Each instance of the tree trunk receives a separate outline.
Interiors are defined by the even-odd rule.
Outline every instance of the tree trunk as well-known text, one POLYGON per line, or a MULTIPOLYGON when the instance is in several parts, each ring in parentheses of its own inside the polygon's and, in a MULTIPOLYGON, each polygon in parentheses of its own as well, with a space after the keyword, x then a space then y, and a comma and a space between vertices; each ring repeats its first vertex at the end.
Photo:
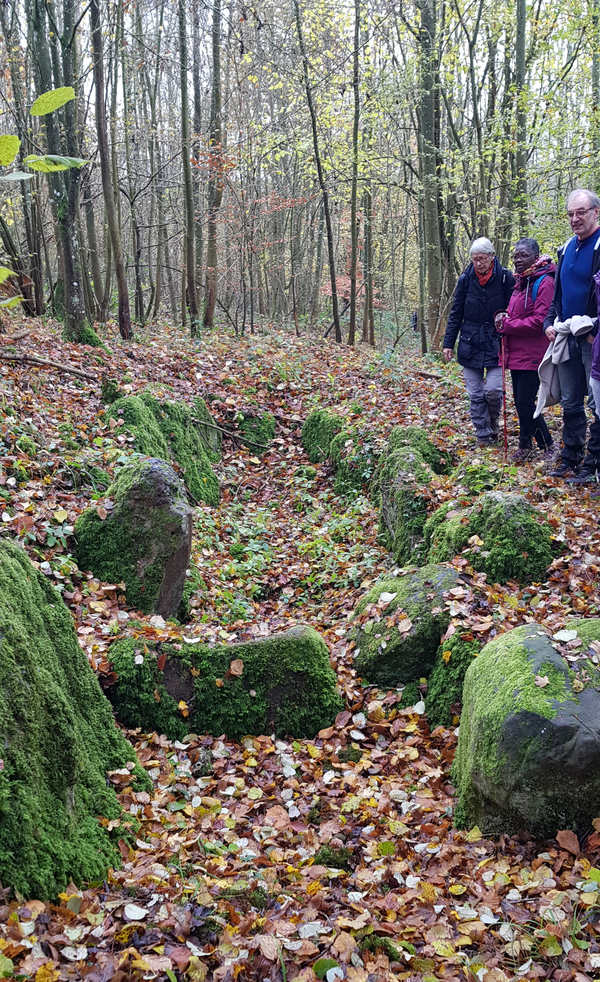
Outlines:
POLYGON ((203 322, 205 327, 210 328, 214 325, 214 318, 217 296, 217 221, 223 193, 222 152, 221 86, 220 45, 221 21, 221 0, 213 0, 212 36, 212 87, 208 163, 209 168, 206 265, 206 290, 203 322))
POLYGON ((351 198, 351 257, 350 280, 350 311, 348 341, 349 345, 355 345, 356 323, 356 301, 358 241, 357 203, 358 167, 358 146, 360 111, 359 72, 360 20, 360 0, 355 0, 354 7, 354 38, 353 61, 353 86, 354 106, 352 144, 352 175, 351 198))
POLYGON ((129 341, 133 336, 131 321, 127 282, 122 253, 120 231, 117 219, 112 181, 105 109, 105 93, 102 34, 100 17, 99 0, 89 0, 89 4, 93 55, 93 72, 95 87, 95 99, 96 121, 104 204, 111 242, 118 288, 118 320, 120 336, 129 341))
POLYGON ((194 219, 193 190, 192 186, 188 83, 188 54, 187 45, 185 0, 178 0, 179 39, 180 55, 181 111, 181 139, 185 213, 184 244, 186 279, 187 306, 189 310, 191 327, 191 336, 196 337, 198 333, 199 323, 195 276, 194 219))

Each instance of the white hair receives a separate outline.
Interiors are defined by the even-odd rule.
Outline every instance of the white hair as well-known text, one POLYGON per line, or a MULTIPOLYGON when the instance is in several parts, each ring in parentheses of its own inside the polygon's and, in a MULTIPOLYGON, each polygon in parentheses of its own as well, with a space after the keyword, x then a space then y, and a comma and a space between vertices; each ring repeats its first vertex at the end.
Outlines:
POLYGON ((485 237, 480 237, 474 240, 470 248, 470 254, 471 256, 477 253, 485 253, 495 255, 495 250, 491 241, 485 237))
POLYGON ((600 208, 600 199, 596 193, 588 189, 582 189, 574 189, 569 195, 567 201, 567 207, 569 207, 569 203, 574 196, 583 194, 587 197, 589 208, 600 208))

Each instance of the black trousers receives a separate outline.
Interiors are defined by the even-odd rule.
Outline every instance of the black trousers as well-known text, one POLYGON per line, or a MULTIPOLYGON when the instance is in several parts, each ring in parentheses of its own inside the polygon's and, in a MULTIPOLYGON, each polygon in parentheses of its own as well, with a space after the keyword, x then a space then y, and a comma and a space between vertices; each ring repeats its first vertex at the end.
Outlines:
POLYGON ((520 425, 519 440, 519 446, 522 450, 531 448, 533 439, 535 439, 539 447, 544 450, 550 447, 553 441, 543 416, 534 419, 534 414, 539 384, 538 372, 534 370, 526 370, 511 370, 511 376, 514 400, 520 425))

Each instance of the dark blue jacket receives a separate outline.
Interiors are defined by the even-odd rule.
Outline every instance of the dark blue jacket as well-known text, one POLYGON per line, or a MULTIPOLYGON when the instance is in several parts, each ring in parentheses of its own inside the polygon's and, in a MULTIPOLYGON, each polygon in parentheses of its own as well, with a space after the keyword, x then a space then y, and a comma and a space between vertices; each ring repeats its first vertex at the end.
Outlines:
POLYGON ((512 272, 504 267, 494 258, 494 271, 489 281, 483 286, 479 284, 472 262, 459 278, 457 284, 443 342, 443 347, 452 349, 460 332, 457 354, 457 361, 466 368, 480 369, 499 366, 499 338, 494 325, 494 317, 497 312, 506 310, 515 282, 512 272))

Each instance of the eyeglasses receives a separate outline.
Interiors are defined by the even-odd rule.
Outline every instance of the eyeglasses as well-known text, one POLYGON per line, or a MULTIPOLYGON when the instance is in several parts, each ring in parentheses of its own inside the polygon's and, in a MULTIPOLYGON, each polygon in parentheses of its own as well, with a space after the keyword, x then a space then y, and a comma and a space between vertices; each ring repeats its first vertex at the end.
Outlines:
POLYGON ((591 210, 595 210, 596 206, 589 206, 588 208, 578 209, 571 211, 567 211, 567 215, 570 220, 583 217, 587 212, 591 210))

